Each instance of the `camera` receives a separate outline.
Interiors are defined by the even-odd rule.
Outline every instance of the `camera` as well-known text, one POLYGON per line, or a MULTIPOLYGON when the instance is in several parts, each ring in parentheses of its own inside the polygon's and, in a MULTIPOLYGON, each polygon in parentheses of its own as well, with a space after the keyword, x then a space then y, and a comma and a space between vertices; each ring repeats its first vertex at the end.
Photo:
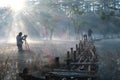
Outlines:
POLYGON ((27 35, 24 35, 24 37, 27 37, 27 35))
POLYGON ((27 35, 24 35, 23 38, 25 41, 27 37, 27 35))

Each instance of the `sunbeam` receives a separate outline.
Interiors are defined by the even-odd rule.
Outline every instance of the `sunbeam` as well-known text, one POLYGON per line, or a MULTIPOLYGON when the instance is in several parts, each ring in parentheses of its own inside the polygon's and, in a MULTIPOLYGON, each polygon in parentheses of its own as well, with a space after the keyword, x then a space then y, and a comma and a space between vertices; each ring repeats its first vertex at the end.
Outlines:
POLYGON ((13 20, 11 26, 11 32, 10 30, 8 39, 9 41, 7 42, 14 43, 16 42, 15 38, 18 33, 20 32, 24 32, 25 35, 27 33, 25 27, 25 26, 20 16, 21 15, 14 15, 13 20))
POLYGON ((13 11, 17 12, 22 10, 23 8, 24 10, 26 0, 0 0, 0 7, 8 7, 12 9, 13 11))

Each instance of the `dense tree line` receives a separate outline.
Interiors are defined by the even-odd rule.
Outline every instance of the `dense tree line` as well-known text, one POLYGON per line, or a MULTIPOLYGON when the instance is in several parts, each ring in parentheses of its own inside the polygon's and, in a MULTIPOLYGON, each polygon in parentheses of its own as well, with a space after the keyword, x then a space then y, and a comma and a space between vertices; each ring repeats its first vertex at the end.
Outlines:
MULTIPOLYGON (((38 16, 42 16, 41 21, 44 23, 41 25, 44 25, 46 29, 50 34, 51 37, 53 35, 54 29, 60 27, 57 23, 65 24, 64 26, 69 28, 65 28, 70 30, 67 31, 75 33, 74 34, 78 39, 83 29, 84 30, 92 27, 89 27, 93 25, 96 23, 90 24, 89 25, 89 21, 85 20, 83 21, 81 20, 81 16, 85 16, 83 15, 88 14, 88 16, 92 14, 93 15, 99 15, 99 16, 101 20, 100 25, 101 23, 105 26, 101 26, 97 27, 100 24, 96 24, 96 30, 95 27, 92 29, 96 31, 96 33, 102 33, 102 35, 106 36, 110 34, 110 35, 112 34, 114 35, 119 33, 118 29, 119 29, 120 20, 118 19, 120 12, 120 1, 118 0, 78 0, 49 0, 43 1, 39 0, 35 0, 35 3, 33 0, 32 5, 33 3, 35 8, 34 12, 38 11, 41 14, 38 16), (62 23, 63 20, 67 20, 66 22, 69 24, 63 23, 65 22, 62 23), (41 10, 41 4, 44 9, 45 10, 41 10), (34 4, 37 2, 39 2, 39 4, 34 4), (62 19, 61 17, 62 15, 62 19), (113 21, 115 22, 112 22, 113 21)), ((97 16, 93 16, 93 18, 95 17, 97 16)))
MULTIPOLYGON (((40 36, 49 37, 51 40, 53 36, 62 36, 62 34, 65 34, 69 36, 76 36, 77 39, 81 38, 80 37, 80 33, 81 35, 83 31, 87 31, 90 27, 93 30, 95 34, 107 36, 112 34, 113 35, 120 34, 118 30, 119 30, 120 21, 119 16, 120 18, 120 0, 44 0, 46 1, 40 0, 28 0, 27 2, 27 6, 18 16, 22 17, 20 18, 26 27, 27 28, 24 28, 28 30, 28 34, 34 35, 34 37, 42 37, 40 36), (45 31, 41 33, 41 32, 44 27, 45 31), (41 34, 45 33, 44 34, 44 35, 41 34)), ((2 26, 5 26, 11 23, 12 23, 12 17, 6 17, 8 16, 12 16, 12 12, 8 11, 10 10, 5 11, 10 13, 8 14, 7 14, 1 10, 0 11, 1 17, 3 13, 6 18, 3 20, 1 20, 1 31, 3 28, 2 26), (6 25, 2 25, 5 23, 6 25), (10 19, 11 19, 11 20, 7 20, 10 19), (5 22, 3 21, 6 20, 5 22)))

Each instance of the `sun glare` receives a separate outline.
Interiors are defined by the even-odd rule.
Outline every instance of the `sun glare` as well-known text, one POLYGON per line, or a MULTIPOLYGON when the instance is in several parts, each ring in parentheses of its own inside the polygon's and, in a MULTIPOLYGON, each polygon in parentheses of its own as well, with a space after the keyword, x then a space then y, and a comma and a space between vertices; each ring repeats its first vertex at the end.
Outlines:
POLYGON ((17 12, 22 10, 23 8, 24 10, 25 4, 25 0, 0 0, 0 7, 10 7, 13 11, 17 12))

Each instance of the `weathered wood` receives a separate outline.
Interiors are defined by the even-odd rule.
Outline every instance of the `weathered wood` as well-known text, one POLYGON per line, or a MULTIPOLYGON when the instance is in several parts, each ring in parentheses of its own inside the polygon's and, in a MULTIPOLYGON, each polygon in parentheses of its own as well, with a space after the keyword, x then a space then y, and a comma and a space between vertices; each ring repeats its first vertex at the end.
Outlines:
POLYGON ((98 61, 97 63, 98 59, 97 61, 96 49, 93 43, 91 43, 87 41, 87 37, 85 35, 84 37, 84 41, 80 41, 79 44, 76 44, 76 48, 74 52, 73 48, 70 48, 70 51, 67 52, 66 67, 65 69, 57 69, 52 72, 49 73, 53 76, 52 79, 59 80, 64 79, 62 78, 67 78, 65 79, 70 80, 69 78, 73 77, 77 77, 75 78, 79 80, 85 79, 83 80, 96 80, 98 67, 98 61))
POLYGON ((73 61, 73 52, 74 54, 73 48, 71 48, 71 58, 73 61))
POLYGON ((71 52, 67 51, 67 59, 70 59, 70 53, 71 52))
POLYGON ((76 51, 75 49, 77 55, 79 52, 79 47, 77 43, 76 46, 76 51))
POLYGON ((88 73, 88 72, 92 74, 96 73, 95 72, 95 71, 90 70, 92 71, 82 70, 73 70, 61 69, 54 69, 54 72, 70 72, 83 73, 88 73))
POLYGON ((72 65, 98 65, 97 61, 96 63, 94 62, 86 62, 76 63, 78 62, 74 63, 74 62, 70 64, 72 65))
POLYGON ((50 72, 50 74, 51 74, 57 77, 57 76, 60 77, 72 77, 70 76, 75 77, 82 78, 83 77, 87 78, 91 77, 91 78, 99 76, 97 74, 93 74, 85 73, 81 73, 77 72, 79 73, 72 71, 74 72, 68 72, 70 71, 66 72, 61 72, 57 71, 59 72, 56 71, 54 72, 50 72))
POLYGON ((76 51, 74 51, 73 60, 75 63, 76 59, 76 51))
POLYGON ((60 65, 59 57, 55 57, 55 66, 57 69, 60 65))

